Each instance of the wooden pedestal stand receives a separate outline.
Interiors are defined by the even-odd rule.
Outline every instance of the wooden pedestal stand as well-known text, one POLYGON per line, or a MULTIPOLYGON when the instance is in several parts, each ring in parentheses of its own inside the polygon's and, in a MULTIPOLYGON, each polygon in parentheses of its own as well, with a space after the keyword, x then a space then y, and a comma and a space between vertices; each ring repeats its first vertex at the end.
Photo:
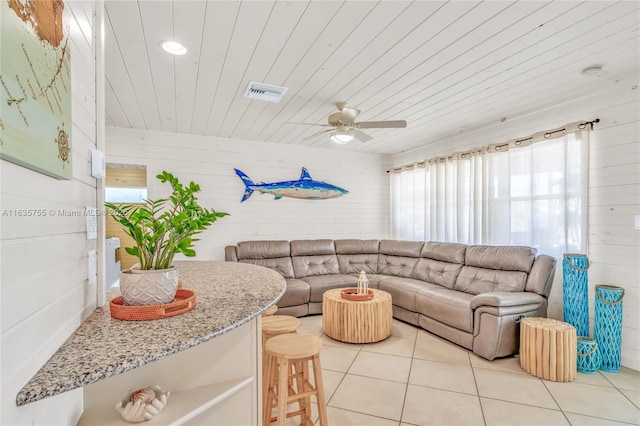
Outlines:
POLYGON ((576 365, 577 343, 576 329, 571 324, 548 318, 523 318, 521 322, 520 339, 520 362, 521 368, 531 375, 547 380, 561 382, 573 381, 576 376, 576 365))

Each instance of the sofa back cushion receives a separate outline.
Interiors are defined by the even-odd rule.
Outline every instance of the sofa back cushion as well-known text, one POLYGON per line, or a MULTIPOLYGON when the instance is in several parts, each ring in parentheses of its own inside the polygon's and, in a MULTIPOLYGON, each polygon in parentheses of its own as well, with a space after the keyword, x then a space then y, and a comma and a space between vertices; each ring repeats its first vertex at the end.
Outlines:
POLYGON ((464 264, 465 260, 465 254, 467 247, 467 245, 459 243, 437 242, 429 241, 424 244, 420 256, 423 258, 427 258, 450 263, 464 264))
POLYGON ((544 255, 538 255, 528 275, 527 283, 525 289, 527 291, 536 293, 548 299, 554 279, 554 275, 556 267, 556 260, 551 256, 542 254, 544 255))
POLYGON ((356 274, 362 271, 368 274, 375 274, 378 272, 379 248, 379 240, 365 240, 345 239, 343 240, 335 240, 335 248, 337 255, 339 265, 340 273, 345 274, 356 274))
POLYGON ((417 263, 413 271, 412 278, 440 285, 450 289, 454 288, 456 280, 463 266, 462 264, 452 263, 426 258, 420 258, 417 263))
POLYGON ((324 275, 339 274, 340 272, 334 244, 333 240, 327 239, 320 239, 318 240, 297 240, 291 241, 291 253, 294 273, 296 278, 308 276, 324 275))
POLYGON ((528 275, 536 256, 536 250, 530 247, 514 246, 468 246, 465 252, 465 265, 460 272, 453 289, 473 294, 478 294, 486 292, 503 291, 525 291, 528 275))
POLYGON ((453 290, 457 278, 464 263, 466 244, 433 242, 430 241, 425 243, 421 251, 420 258, 417 263, 413 272, 412 278, 418 279, 440 285, 453 290))
POLYGON ((246 241, 237 243, 236 250, 238 262, 254 264, 272 269, 278 272, 286 278, 294 278, 294 270, 290 255, 290 243, 287 241, 246 241))
POLYGON ((382 240, 380 243, 380 251, 378 273, 388 275, 411 278, 424 244, 423 242, 387 240, 382 240))
POLYGON ((504 292, 519 292, 525 290, 527 275, 525 272, 517 271, 504 271, 492 269, 479 268, 472 266, 463 266, 456 280, 454 289, 471 294, 476 294, 499 291, 504 292))
POLYGON ((465 264, 468 266, 507 271, 519 271, 529 273, 537 254, 537 250, 533 248, 520 246, 486 246, 479 245, 467 247, 465 254, 465 264))

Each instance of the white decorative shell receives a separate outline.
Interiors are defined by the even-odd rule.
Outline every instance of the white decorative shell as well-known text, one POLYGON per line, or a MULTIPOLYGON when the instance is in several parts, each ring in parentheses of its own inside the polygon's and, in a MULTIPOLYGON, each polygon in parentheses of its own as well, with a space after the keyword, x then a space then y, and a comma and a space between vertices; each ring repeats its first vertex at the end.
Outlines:
POLYGON ((130 422, 141 422, 153 419, 157 415, 161 412, 167 402, 170 392, 162 390, 159 386, 155 385, 148 388, 140 389, 133 392, 126 400, 118 402, 115 407, 120 413, 124 419, 130 422))
POLYGON ((156 397, 156 393, 152 389, 148 388, 143 388, 145 389, 140 389, 135 391, 131 394, 130 401, 134 402, 139 401, 148 404, 152 402, 156 397))

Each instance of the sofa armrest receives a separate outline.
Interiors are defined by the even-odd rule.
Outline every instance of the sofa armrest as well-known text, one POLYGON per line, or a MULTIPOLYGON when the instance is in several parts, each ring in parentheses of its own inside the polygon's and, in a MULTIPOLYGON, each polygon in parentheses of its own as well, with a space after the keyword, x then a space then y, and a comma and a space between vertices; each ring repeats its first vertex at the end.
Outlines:
POLYGON ((226 246, 225 249, 225 261, 236 262, 238 262, 237 252, 236 250, 236 246, 226 246))
POLYGON ((543 302, 544 298, 536 293, 528 292, 492 292, 488 293, 482 293, 475 296, 471 299, 470 306, 473 310, 481 306, 503 307, 524 305, 539 304, 543 302))

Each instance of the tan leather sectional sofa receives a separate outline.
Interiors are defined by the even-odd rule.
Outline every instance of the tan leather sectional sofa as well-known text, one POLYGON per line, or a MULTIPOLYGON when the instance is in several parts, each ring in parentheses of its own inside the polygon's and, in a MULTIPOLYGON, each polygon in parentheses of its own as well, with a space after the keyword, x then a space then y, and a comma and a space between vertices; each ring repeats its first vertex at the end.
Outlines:
POLYGON ((468 349, 489 360, 517 353, 519 348, 519 319, 524 316, 546 316, 548 298, 552 285, 556 262, 552 256, 537 255, 535 248, 515 246, 487 246, 450 243, 383 240, 341 240, 319 239, 286 241, 245 241, 225 248, 225 260, 257 264, 276 270, 286 279, 287 289, 278 303, 278 313, 297 316, 322 313, 322 298, 324 291, 334 288, 356 286, 359 272, 365 270, 371 286, 389 292, 392 296, 394 317, 425 329, 468 349))

